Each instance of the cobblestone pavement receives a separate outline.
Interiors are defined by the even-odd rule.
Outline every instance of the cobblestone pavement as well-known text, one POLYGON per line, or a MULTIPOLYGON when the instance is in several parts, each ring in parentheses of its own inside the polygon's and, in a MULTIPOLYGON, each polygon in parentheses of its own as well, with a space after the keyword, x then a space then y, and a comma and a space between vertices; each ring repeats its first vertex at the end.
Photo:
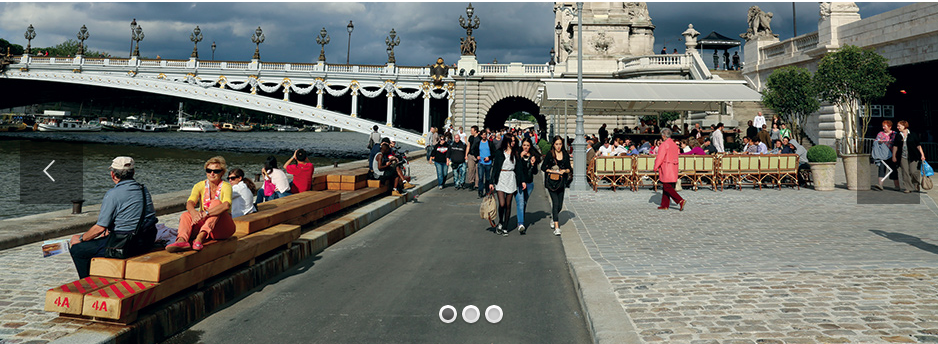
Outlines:
POLYGON ((566 206, 590 256, 600 265, 614 287, 616 296, 646 343, 938 343, 938 233, 935 226, 938 210, 931 198, 923 196, 917 205, 858 205, 856 193, 847 191, 819 192, 808 189, 758 190, 713 192, 708 190, 680 192, 688 201, 684 212, 656 210, 661 195, 650 190, 630 191, 570 192, 566 206))
MULTIPOLYGON (((79 279, 69 254, 62 254, 42 259, 41 243, 33 243, 0 251, 0 315, 0 344, 25 343, 45 343, 72 333, 91 322, 79 319, 58 317, 58 313, 44 312, 45 293, 48 289, 79 279)), ((415 183, 435 182, 435 168, 422 158, 412 163, 412 176, 416 177, 415 183)), ((180 212, 159 217, 160 222, 172 227, 178 226, 180 212)), ((69 239, 69 235, 57 239, 69 239)), ((452 177, 447 181, 452 184, 452 177)))

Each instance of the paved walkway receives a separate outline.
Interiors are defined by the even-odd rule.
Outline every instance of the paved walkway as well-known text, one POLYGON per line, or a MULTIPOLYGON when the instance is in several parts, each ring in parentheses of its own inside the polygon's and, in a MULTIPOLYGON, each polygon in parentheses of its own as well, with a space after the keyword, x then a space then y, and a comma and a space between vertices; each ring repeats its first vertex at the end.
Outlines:
MULTIPOLYGON (((575 214, 571 221, 592 260, 598 263, 643 342, 684 343, 839 343, 938 342, 938 234, 935 224, 938 219, 938 206, 926 195, 916 204, 857 205, 857 193, 848 191, 818 192, 810 189, 744 190, 680 192, 688 201, 685 212, 656 210, 661 195, 646 189, 638 192, 571 192, 565 207, 575 214)), ((899 195, 889 190, 875 194, 884 199, 899 195)))
MULTIPOLYGON (((549 207, 541 187, 532 196, 526 221, 533 224, 525 236, 512 231, 507 238, 493 234, 485 220, 478 218, 478 198, 475 192, 448 187, 420 195, 419 202, 406 205, 282 275, 282 279, 274 282, 221 311, 213 314, 169 341, 174 344, 247 342, 262 343, 310 342, 323 343, 589 343, 590 339, 566 264, 560 238, 552 235, 548 225, 549 207), (500 305, 505 317, 498 324, 491 324, 483 317, 474 323, 466 323, 461 313, 453 324, 440 321, 439 312, 444 305, 453 305, 460 314, 467 305, 474 305, 483 313, 489 305, 500 305)), ((508 222, 514 227, 514 214, 508 222)))

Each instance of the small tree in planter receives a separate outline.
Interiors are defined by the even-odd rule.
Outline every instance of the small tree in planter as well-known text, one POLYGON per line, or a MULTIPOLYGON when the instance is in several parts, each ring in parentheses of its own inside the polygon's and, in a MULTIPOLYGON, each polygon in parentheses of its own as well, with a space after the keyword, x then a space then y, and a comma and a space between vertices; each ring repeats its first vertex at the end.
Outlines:
POLYGON ((803 68, 790 66, 774 70, 769 77, 762 95, 762 102, 769 108, 782 115, 784 122, 790 125, 795 141, 800 143, 809 114, 816 112, 820 106, 816 89, 810 72, 803 68))
POLYGON ((855 190, 870 190, 870 173, 869 154, 861 151, 862 139, 865 135, 871 116, 870 111, 864 111, 862 118, 858 114, 861 103, 868 109, 871 101, 884 96, 888 85, 896 80, 888 72, 886 59, 874 51, 861 49, 855 46, 845 45, 837 51, 824 56, 820 62, 814 79, 821 98, 836 105, 840 113, 844 127, 843 157, 848 189, 855 190))
POLYGON ((830 191, 834 190, 834 171, 837 157, 837 153, 832 147, 824 145, 817 145, 810 148, 806 154, 812 173, 815 190, 820 191, 830 191))
POLYGON ((855 154, 860 152, 860 138, 864 137, 871 117, 870 111, 865 111, 862 118, 858 118, 858 111, 861 104, 866 105, 868 110, 870 101, 883 97, 887 88, 896 79, 888 73, 887 59, 872 50, 864 50, 856 46, 846 45, 837 51, 824 56, 821 60, 814 78, 817 89, 821 98, 836 105, 840 111, 844 126, 846 145, 846 150, 843 154, 855 154))

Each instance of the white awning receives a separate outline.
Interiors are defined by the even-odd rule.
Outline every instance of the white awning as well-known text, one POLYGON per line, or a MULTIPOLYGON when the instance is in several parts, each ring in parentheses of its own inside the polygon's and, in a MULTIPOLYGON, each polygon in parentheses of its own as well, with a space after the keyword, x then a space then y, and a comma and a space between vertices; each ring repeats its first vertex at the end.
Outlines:
MULTIPOLYGON (((593 113, 597 110, 611 114, 633 113, 638 114, 648 114, 666 111, 719 111, 722 102, 737 101, 761 101, 761 94, 748 87, 744 81, 728 80, 703 81, 695 80, 595 80, 583 80, 584 108, 593 113)), ((541 101, 541 109, 564 107, 575 107, 577 98, 577 84, 575 79, 544 79, 546 92, 541 101)))

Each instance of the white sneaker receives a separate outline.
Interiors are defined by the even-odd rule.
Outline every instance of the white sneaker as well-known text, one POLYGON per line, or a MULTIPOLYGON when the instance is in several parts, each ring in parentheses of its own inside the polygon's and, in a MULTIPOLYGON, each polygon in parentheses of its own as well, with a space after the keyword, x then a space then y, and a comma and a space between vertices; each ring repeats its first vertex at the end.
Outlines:
POLYGON ((520 225, 517 229, 520 235, 525 235, 526 233, 526 227, 524 225, 520 225))
POLYGON ((550 221, 549 224, 550 228, 553 229, 555 228, 555 225, 553 221, 550 221))
POLYGON ((553 232, 554 235, 556 236, 560 236, 561 234, 561 232, 559 228, 556 228, 553 232))
POLYGON ((438 189, 441 190, 443 189, 443 186, 438 186, 438 189))

